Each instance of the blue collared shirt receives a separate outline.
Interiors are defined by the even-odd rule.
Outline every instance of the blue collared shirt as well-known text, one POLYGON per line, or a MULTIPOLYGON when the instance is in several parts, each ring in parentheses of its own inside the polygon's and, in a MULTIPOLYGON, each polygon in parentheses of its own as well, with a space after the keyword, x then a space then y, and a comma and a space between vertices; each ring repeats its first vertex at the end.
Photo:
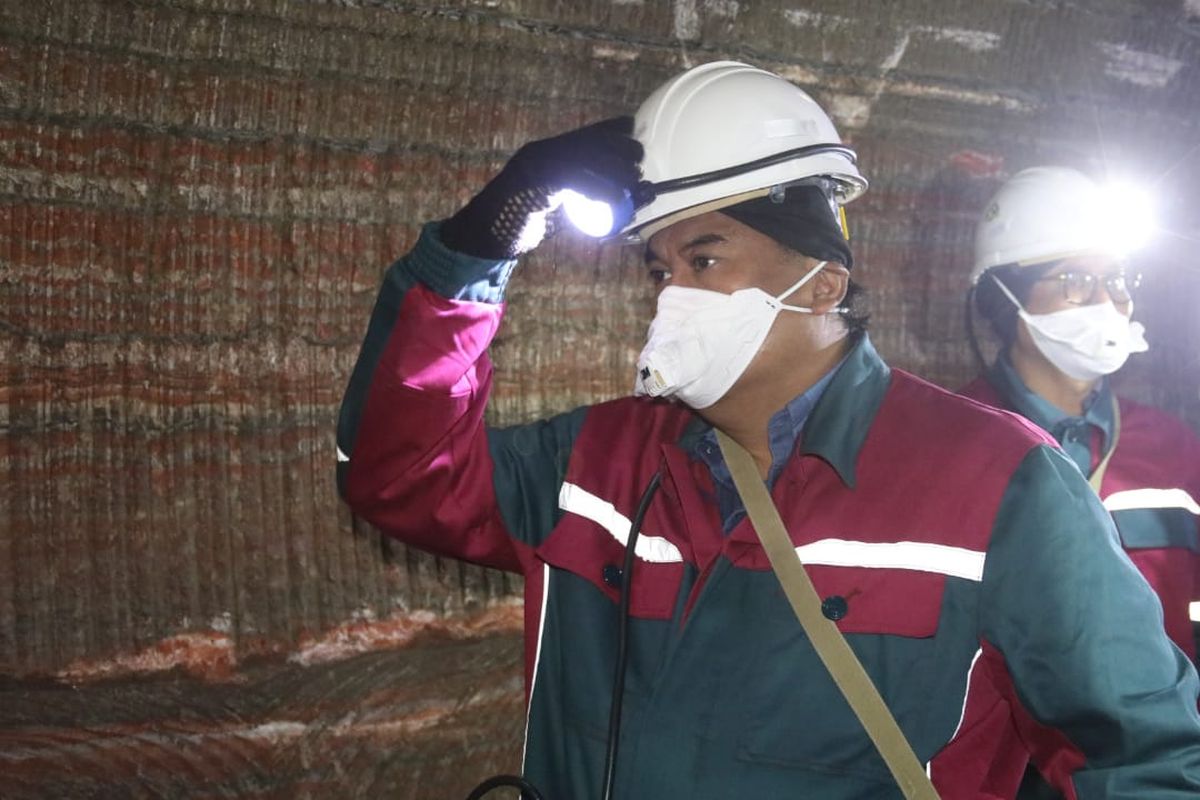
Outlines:
POLYGON ((1101 436, 1101 454, 1110 447, 1114 428, 1113 399, 1107 378, 1102 378, 1093 392, 1084 400, 1082 416, 1073 416, 1063 411, 1028 388, 1015 369, 1006 354, 1002 354, 994 363, 988 373, 988 380, 1007 401, 1013 410, 1051 434, 1084 475, 1089 475, 1093 469, 1092 440, 1092 428, 1097 429, 1101 436))
MULTIPOLYGON (((806 421, 832 379, 847 358, 843 357, 841 361, 814 384, 773 415, 768 424, 768 436, 772 462, 768 472, 767 485, 771 489, 794 450, 806 421)), ((705 463, 710 471, 716 491, 716 499, 722 520, 724 534, 730 533, 745 516, 745 510, 716 439, 715 429, 710 428, 696 441, 691 454, 705 463)))

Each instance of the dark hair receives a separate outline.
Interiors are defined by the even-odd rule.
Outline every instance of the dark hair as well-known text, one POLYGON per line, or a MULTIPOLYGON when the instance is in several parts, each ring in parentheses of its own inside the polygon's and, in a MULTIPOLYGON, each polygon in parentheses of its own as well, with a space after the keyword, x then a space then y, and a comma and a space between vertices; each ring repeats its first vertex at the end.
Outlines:
POLYGON ((1018 309, 997 284, 998 280, 1024 305, 1034 284, 1055 266, 1057 262, 1046 263, 1027 267, 1010 264, 990 268, 981 276, 973 290, 974 308, 988 323, 993 333, 1000 342, 1006 350, 1015 340, 1018 315, 1018 309))
MULTIPOLYGON (((847 282, 846 293, 840 305, 845 310, 840 315, 847 328, 852 340, 856 340, 868 331, 870 315, 866 308, 866 300, 867 290, 851 278, 847 282)), ((778 245, 793 258, 800 260, 807 258, 816 258, 787 245, 776 241, 778 245)), ((838 258, 832 258, 828 260, 847 266, 838 258)))
POLYGON ((993 334, 1000 344, 1000 353, 1006 352, 1015 341, 1017 330, 1018 310, 1012 301, 1001 289, 998 283, 1002 283, 1024 307, 1034 283, 1059 264, 1058 260, 1026 267, 1013 263, 988 268, 967 294, 965 323, 971 349, 981 369, 988 366, 981 350, 976 336, 973 311, 977 311, 987 322, 993 334))
POLYGON ((870 315, 866 308, 867 290, 851 278, 848 282, 846 294, 841 305, 847 310, 841 314, 842 319, 846 326, 852 340, 858 340, 868 331, 870 315))

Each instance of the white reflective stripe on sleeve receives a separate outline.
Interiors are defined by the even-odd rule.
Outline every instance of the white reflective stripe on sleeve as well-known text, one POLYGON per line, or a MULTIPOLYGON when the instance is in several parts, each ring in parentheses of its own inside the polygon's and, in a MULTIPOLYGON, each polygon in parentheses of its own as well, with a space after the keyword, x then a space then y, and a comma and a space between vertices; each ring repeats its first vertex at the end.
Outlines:
POLYGON ((825 539, 795 548, 802 562, 806 564, 829 566, 902 569, 938 573, 978 581, 982 579, 986 553, 952 546, 908 541, 881 543, 851 541, 839 539, 825 539))
POLYGON ((964 695, 959 719, 953 734, 950 736, 950 742, 957 736, 965 719, 972 675, 977 662, 982 654, 982 648, 978 648, 972 659, 967 673, 966 684, 964 690, 964 695))
POLYGON ((1181 488, 1162 489, 1145 488, 1115 492, 1103 499, 1103 506, 1110 511, 1141 509, 1183 508, 1195 515, 1200 515, 1200 504, 1185 490, 1181 488))
POLYGON ((538 671, 543 642, 549 590, 549 585, 551 573, 549 564, 543 563, 543 584, 537 642, 535 652, 535 660, 531 674, 531 682, 529 696, 529 704, 526 711, 526 719, 522 757, 522 771, 524 771, 528 749, 529 729, 533 698, 537 683, 538 671))
POLYGON ((350 460, 349 456, 342 451, 340 447, 336 447, 336 458, 339 463, 345 462, 349 462, 350 460))
MULTIPOLYGON (((560 490, 559 499, 560 509, 586 518, 600 525, 624 546, 627 542, 631 521, 617 510, 612 504, 571 483, 564 482, 560 490)), ((683 560, 680 552, 672 543, 661 537, 647 535, 643 532, 638 537, 634 555, 646 561, 656 563, 679 563, 683 560)))
MULTIPOLYGON (((967 672, 962 703, 960 712, 960 716, 953 733, 952 733, 947 742, 953 742, 961 730, 965 718, 969 697, 972 676, 976 665, 982 653, 982 648, 979 648, 973 656, 967 672)), ((926 764, 926 774, 932 781, 932 760, 926 764)))

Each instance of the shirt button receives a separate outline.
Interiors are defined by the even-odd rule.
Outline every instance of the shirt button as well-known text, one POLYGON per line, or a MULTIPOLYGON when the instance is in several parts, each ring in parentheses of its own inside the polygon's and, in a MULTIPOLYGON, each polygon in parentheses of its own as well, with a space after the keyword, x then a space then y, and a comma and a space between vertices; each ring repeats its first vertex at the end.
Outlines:
POLYGON ((821 609, 824 616, 828 619, 835 622, 845 617, 848 612, 848 602, 843 596, 834 595, 824 599, 821 605, 821 609))
POLYGON ((620 589, 623 582, 623 573, 621 568, 613 564, 608 564, 603 567, 602 572, 602 578, 605 584, 616 589, 620 589))

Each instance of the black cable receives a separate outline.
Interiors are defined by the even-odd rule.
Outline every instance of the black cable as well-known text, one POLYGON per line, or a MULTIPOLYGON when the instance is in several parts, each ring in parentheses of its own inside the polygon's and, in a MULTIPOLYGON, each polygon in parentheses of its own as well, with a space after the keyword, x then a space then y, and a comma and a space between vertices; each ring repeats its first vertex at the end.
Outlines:
POLYGON ((619 606, 619 620, 616 662, 611 702, 602 796, 602 800, 611 800, 615 774, 623 698, 623 690, 626 671, 629 631, 629 608, 632 583, 635 549, 642 522, 661 480, 661 474, 656 472, 644 491, 633 519, 628 536, 621 575, 622 582, 619 606))
POLYGON ((529 782, 522 777, 511 775, 497 775, 482 782, 468 795, 467 800, 478 800, 492 790, 503 786, 518 788, 522 791, 521 800, 545 800, 544 796, 529 782))
MULTIPOLYGON (((610 800, 615 772, 627 658, 629 631, 629 609, 635 549, 642 522, 661 481, 661 473, 655 473, 644 491, 631 523, 623 562, 619 608, 618 640, 604 773, 603 800, 610 800)), ((546 800, 533 784, 521 777, 510 775, 498 775, 481 782, 465 800, 478 800, 492 790, 503 786, 519 788, 522 792, 522 800, 546 800)))
POLYGON ((793 159, 830 152, 844 155, 852 164, 856 163, 856 155, 853 150, 841 144, 825 143, 806 146, 776 153, 748 162, 720 169, 655 183, 647 183, 647 189, 652 189, 655 194, 675 191, 720 180, 793 159))

